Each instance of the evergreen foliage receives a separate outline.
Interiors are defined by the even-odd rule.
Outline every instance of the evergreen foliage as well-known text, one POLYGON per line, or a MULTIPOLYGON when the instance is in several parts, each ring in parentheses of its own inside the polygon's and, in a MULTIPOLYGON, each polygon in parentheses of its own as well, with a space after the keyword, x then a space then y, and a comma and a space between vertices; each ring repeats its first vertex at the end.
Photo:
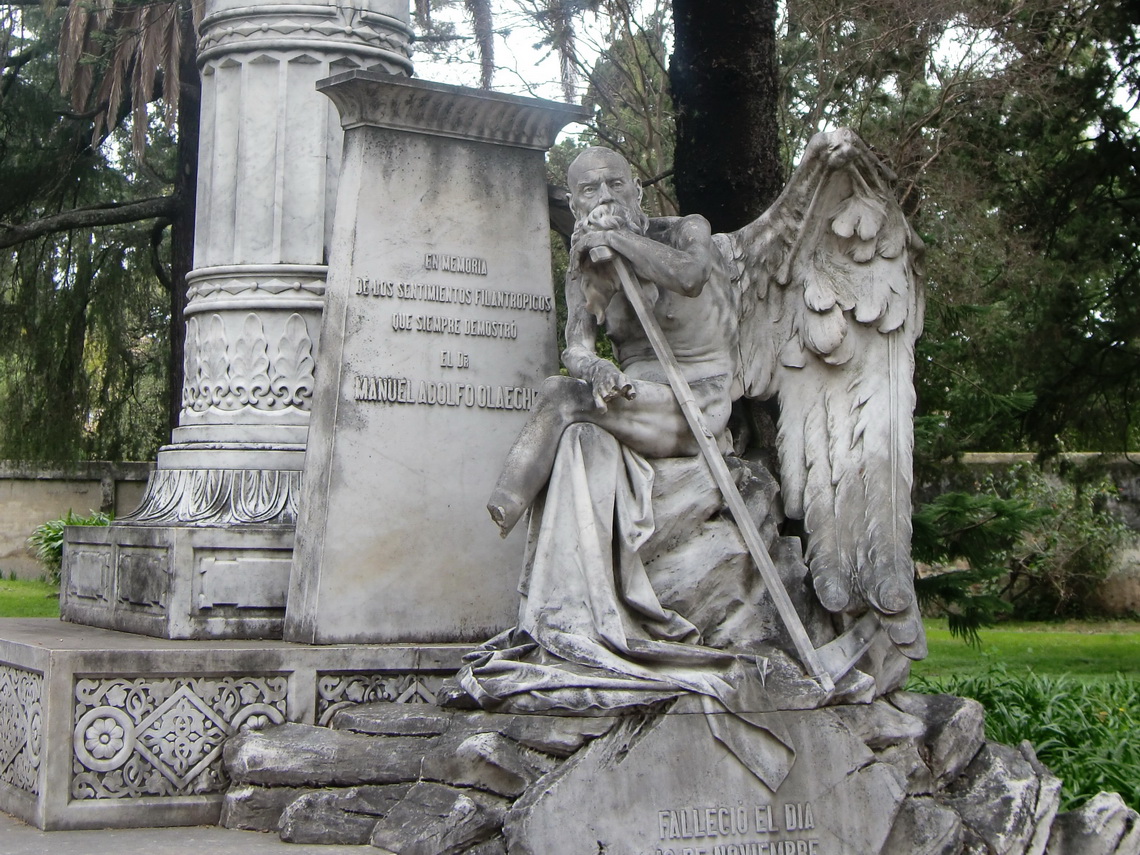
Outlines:
MULTIPOLYGON (((147 459, 167 433, 168 290, 154 270, 165 262, 153 219, 144 222, 48 230, 0 251, 0 458, 63 461, 86 459, 147 459)), ((40 7, 6 7, 5 32, 8 67, 0 93, 0 233, 6 224, 40 222, 65 212, 99 207, 161 196, 170 189, 161 173, 172 168, 173 140, 157 126, 148 130, 151 145, 146 163, 128 154, 122 129, 100 144, 94 137, 91 116, 75 114, 60 93, 56 70, 60 12, 46 14, 40 7), (22 56, 28 60, 13 66, 11 58, 22 56)))
MULTIPOLYGON (((776 8, 768 1, 744 4, 761 16, 778 7, 779 113, 785 172, 813 132, 843 124, 856 128, 897 171, 899 197, 927 243, 928 319, 918 356, 920 469, 966 450, 1127 450, 1136 439, 1140 342, 1140 178, 1137 127, 1131 115, 1140 91, 1136 10, 1122 0, 1031 0, 1010 6, 973 0, 934 0, 928 3, 790 0, 776 8)), ((155 273, 154 244, 165 272, 167 247, 158 237, 172 213, 134 223, 60 231, 24 240, 0 256, 0 455, 47 459, 150 455, 166 432, 153 401, 171 388, 161 356, 177 345, 179 288, 155 273)), ((679 210, 672 179, 676 116, 666 68, 675 49, 674 6, 667 0, 507 0, 454 3, 466 25, 431 17, 432 7, 450 5, 420 0, 414 5, 425 48, 477 53, 475 82, 505 71, 485 48, 524 27, 560 59, 562 88, 594 108, 593 128, 583 139, 621 148, 649 188, 648 208, 657 215, 679 210), (587 32, 605 40, 601 54, 583 54, 587 32)), ((62 10, 0 4, 4 58, 0 90, 0 232, 91 204, 125 204, 170 193, 174 134, 151 112, 145 162, 127 154, 127 133, 140 130, 136 103, 126 96, 105 124, 116 131, 105 142, 94 136, 93 118, 65 102, 55 81, 62 10)), ((106 34, 72 24, 68 44, 86 43, 95 59, 65 64, 98 111, 98 94, 113 83, 160 98, 165 74, 146 75, 137 60, 128 73, 111 69, 139 12, 125 2, 110 17, 106 34)), ((168 75, 175 51, 139 53, 168 75)), ((759 46, 750 56, 757 76, 769 58, 759 46)), ((717 64, 716 44, 692 62, 717 64)), ((750 54, 725 42, 722 53, 750 54)))

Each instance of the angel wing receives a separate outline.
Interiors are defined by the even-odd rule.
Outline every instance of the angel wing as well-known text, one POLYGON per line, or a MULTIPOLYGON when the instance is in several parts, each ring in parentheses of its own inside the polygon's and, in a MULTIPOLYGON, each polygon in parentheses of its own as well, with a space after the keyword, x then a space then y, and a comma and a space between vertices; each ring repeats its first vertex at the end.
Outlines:
POLYGON ((737 232, 715 237, 729 260, 741 298, 738 379, 746 396, 779 400, 778 453, 786 515, 805 520, 808 563, 818 597, 829 611, 853 615, 874 608, 894 644, 910 658, 922 658, 926 649, 914 591, 910 552, 915 343, 923 323, 923 296, 918 274, 923 244, 907 223, 891 191, 893 176, 851 130, 816 135, 783 193, 762 217, 737 232))

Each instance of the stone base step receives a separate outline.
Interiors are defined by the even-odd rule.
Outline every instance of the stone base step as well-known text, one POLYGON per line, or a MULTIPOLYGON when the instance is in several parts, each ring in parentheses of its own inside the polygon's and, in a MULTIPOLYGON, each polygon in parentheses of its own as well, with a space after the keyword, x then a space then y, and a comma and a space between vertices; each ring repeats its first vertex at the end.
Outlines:
POLYGON ((275 641, 222 640, 173 641, 43 619, 0 619, 0 809, 45 830, 201 825, 217 823, 228 782, 221 762, 224 740, 243 729, 281 723, 328 724, 340 709, 364 701, 384 701, 400 706, 433 701, 441 682, 456 670, 469 645, 304 645, 275 641))

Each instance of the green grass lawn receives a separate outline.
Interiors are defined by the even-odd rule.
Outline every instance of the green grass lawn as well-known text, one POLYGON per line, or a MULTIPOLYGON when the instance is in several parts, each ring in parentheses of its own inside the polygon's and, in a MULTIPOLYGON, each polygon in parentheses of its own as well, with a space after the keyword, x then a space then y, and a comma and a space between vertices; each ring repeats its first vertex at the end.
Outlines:
POLYGON ((59 617, 58 588, 50 583, 35 580, 0 580, 0 617, 59 617))
POLYGON ((1140 621, 1099 621, 1052 623, 1011 623, 980 631, 981 646, 973 647, 950 635, 944 620, 927 620, 926 624, 930 651, 929 658, 912 666, 912 673, 917 676, 937 678, 983 674, 1000 662, 1013 674, 1030 669, 1041 675, 1068 675, 1076 679, 1102 679, 1119 673, 1134 679, 1140 679, 1140 621))

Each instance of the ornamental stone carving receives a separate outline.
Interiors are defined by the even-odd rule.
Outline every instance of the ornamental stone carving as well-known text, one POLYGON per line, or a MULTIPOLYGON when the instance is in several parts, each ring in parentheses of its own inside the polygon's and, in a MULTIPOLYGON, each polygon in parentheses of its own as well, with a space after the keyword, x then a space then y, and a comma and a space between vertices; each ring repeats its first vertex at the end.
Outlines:
POLYGON ((317 687, 317 721, 320 726, 326 726, 338 710, 355 704, 381 702, 402 704, 417 703, 435 704, 437 695, 445 679, 443 675, 411 673, 398 673, 327 672, 318 674, 317 687))
POLYGON ((0 734, 0 782, 36 795, 40 792, 38 782, 41 757, 43 674, 6 665, 0 665, 0 722, 4 722, 0 734))
POLYGON ((198 795, 223 791, 228 784, 220 762, 224 739, 244 728, 258 728, 286 721, 287 678, 282 675, 261 676, 205 678, 78 679, 75 684, 71 798, 76 800, 198 795))
MULTIPOLYGON (((266 4, 252 8, 225 9, 206 16, 201 25, 202 36, 199 45, 199 61, 204 63, 218 55, 246 51, 278 51, 305 50, 319 40, 323 51, 333 50, 358 56, 369 66, 380 63, 411 72, 410 45, 412 33, 405 21, 375 9, 362 9, 352 6, 305 4, 266 4)), ((406 4, 402 13, 406 18, 406 4)))
POLYGON ((314 346, 304 319, 297 313, 289 313, 279 334, 273 336, 272 346, 261 315, 248 311, 240 321, 240 330, 233 342, 228 339, 224 317, 218 313, 188 318, 187 327, 183 407, 195 415, 211 410, 228 412, 248 408, 278 412, 290 408, 309 411, 314 384, 314 346))
POLYGON ((209 469, 159 469, 152 472, 143 500, 137 509, 118 521, 125 524, 190 524, 194 525, 295 524, 297 516, 297 499, 301 491, 302 472, 289 470, 209 469))

